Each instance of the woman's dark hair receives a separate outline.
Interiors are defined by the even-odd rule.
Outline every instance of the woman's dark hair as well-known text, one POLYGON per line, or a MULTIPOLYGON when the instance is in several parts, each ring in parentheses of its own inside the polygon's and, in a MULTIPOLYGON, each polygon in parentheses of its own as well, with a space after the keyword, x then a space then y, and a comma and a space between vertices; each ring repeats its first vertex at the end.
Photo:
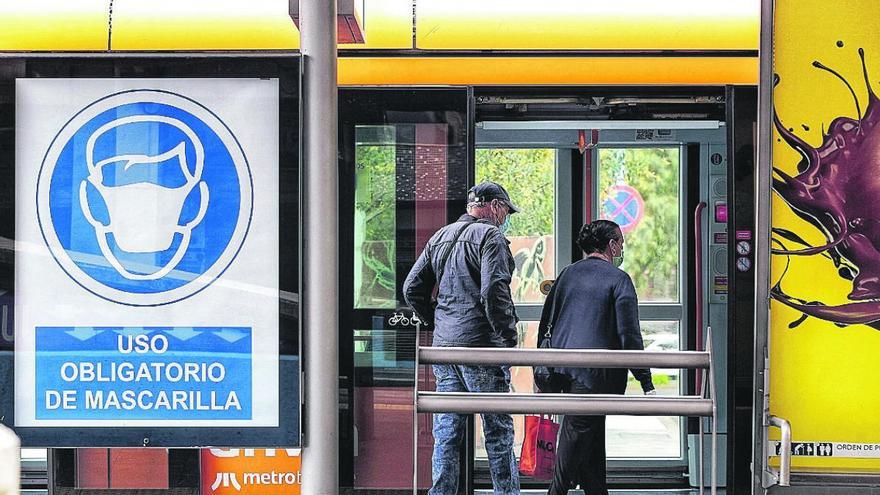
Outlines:
POLYGON ((596 220, 586 224, 579 231, 577 242, 578 246, 587 254, 599 252, 604 252, 611 240, 620 240, 619 225, 612 221, 606 220, 596 220))

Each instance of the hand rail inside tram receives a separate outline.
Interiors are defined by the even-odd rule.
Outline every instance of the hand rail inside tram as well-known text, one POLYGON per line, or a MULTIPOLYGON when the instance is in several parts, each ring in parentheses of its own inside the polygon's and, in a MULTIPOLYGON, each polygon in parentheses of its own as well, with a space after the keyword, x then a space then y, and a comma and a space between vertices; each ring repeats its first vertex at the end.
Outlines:
MULTIPOLYGON (((457 413, 466 414, 489 413, 524 414, 533 413, 556 414, 653 416, 657 415, 711 418, 711 494, 717 494, 717 404, 713 374, 712 343, 712 329, 707 327, 705 351, 650 352, 642 351, 583 349, 519 349, 503 348, 417 347, 415 359, 415 388, 413 400, 413 494, 418 492, 418 451, 417 414, 422 413, 457 413), (420 364, 469 364, 523 366, 562 366, 620 368, 664 368, 697 369, 702 377, 699 395, 675 396, 637 396, 594 394, 544 394, 420 391, 418 384, 420 364)), ((703 420, 699 420, 698 447, 699 493, 703 494, 703 420)))

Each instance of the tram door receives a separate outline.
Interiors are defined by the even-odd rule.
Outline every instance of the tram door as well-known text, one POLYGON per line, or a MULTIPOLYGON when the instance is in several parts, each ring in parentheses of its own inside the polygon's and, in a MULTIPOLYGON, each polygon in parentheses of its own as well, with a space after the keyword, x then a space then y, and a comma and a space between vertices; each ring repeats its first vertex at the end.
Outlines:
MULTIPOLYGON (((627 241, 624 268, 632 277, 638 294, 642 333, 646 349, 660 351, 694 348, 693 228, 693 208, 700 200, 718 207, 719 218, 704 218, 706 227, 699 247, 708 251, 703 257, 707 265, 701 285, 713 291, 704 301, 714 322, 722 328, 726 317, 726 253, 724 249, 726 184, 711 182, 724 179, 724 162, 712 169, 711 156, 717 154, 726 163, 725 130, 674 130, 645 129, 585 131, 599 138, 597 145, 579 151, 577 130, 548 130, 552 123, 531 130, 525 125, 494 125, 489 121, 476 125, 475 180, 491 179, 503 183, 523 212, 513 216, 508 234, 517 267, 513 278, 513 294, 520 319, 520 347, 535 348, 537 339, 537 324, 544 298, 538 289, 542 280, 553 280, 562 268, 584 256, 575 243, 577 231, 583 222, 604 217, 620 224, 627 241)), ((611 416, 607 420, 606 440, 611 484, 623 485, 651 484, 657 486, 687 483, 689 445, 696 437, 687 435, 687 421, 678 417, 611 416)), ((693 384, 681 370, 654 369, 654 383, 660 395, 680 395, 692 392, 693 384)), ((491 486, 478 420, 475 442, 477 486, 491 486)), ((513 391, 532 393, 531 368, 513 369, 513 391)), ((517 453, 522 445, 523 416, 515 417, 517 453)), ((626 394, 642 394, 639 383, 630 375, 626 394)), ((523 479, 524 486, 542 487, 541 481, 523 479)))
MULTIPOLYGON (((341 486, 362 490, 411 490, 413 481, 413 397, 416 324, 402 297, 402 286, 411 266, 431 235, 442 226, 458 218, 464 210, 466 194, 470 182, 469 167, 468 89, 445 88, 439 89, 341 89, 339 94, 340 238, 340 324, 341 486)), ((430 484, 431 428, 429 415, 420 415, 417 425, 418 439, 419 486, 426 489, 430 484)), ((430 373, 420 370, 419 388, 434 389, 430 373)), ((430 335, 420 335, 423 345, 430 342, 430 335)))

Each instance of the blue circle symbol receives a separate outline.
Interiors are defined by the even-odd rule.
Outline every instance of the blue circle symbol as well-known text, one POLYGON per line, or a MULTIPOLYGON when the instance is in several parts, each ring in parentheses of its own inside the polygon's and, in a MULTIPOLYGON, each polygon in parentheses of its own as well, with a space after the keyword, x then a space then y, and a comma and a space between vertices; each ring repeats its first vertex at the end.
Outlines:
POLYGON ((233 261, 247 235, 252 213, 252 182, 245 154, 231 130, 212 112, 199 103, 182 95, 160 90, 133 90, 109 95, 88 105, 66 123, 52 142, 43 161, 37 186, 37 211, 43 237, 61 268, 77 283, 97 296, 123 304, 142 306, 169 304, 193 295, 218 278, 233 261))

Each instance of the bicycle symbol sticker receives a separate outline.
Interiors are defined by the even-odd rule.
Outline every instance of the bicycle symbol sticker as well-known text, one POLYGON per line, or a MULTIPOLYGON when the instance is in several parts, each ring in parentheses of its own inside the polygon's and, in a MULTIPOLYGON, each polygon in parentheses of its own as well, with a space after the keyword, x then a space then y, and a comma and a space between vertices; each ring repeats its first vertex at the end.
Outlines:
POLYGON ((173 303, 197 293, 218 278, 234 260, 246 237, 252 214, 252 181, 246 156, 231 130, 210 109, 187 97, 166 91, 141 89, 121 92, 93 101, 70 119, 55 136, 42 163, 37 186, 37 214, 43 238, 64 272, 83 288, 104 299, 126 305, 151 306, 173 303))
POLYGON ((417 314, 413 313, 410 317, 406 317, 402 312, 395 312, 393 316, 389 317, 388 324, 391 326, 417 326, 423 323, 422 322, 417 314))

